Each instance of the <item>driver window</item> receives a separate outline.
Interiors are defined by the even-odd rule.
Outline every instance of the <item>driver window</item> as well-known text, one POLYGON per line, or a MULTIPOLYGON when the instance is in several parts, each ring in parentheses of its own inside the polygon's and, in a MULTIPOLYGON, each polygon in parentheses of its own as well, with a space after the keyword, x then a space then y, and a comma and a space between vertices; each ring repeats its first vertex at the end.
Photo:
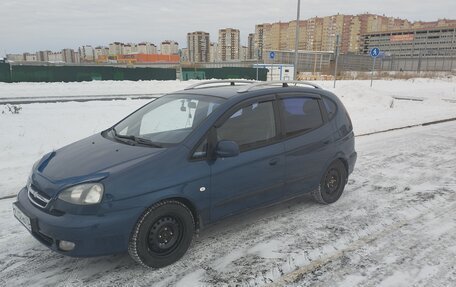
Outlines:
POLYGON ((277 136, 274 114, 273 104, 272 100, 267 102, 254 103, 239 109, 235 112, 232 115, 222 126, 217 129, 217 137, 218 141, 223 140, 228 140, 235 141, 239 146, 241 151, 259 145, 261 145, 270 141, 277 136))

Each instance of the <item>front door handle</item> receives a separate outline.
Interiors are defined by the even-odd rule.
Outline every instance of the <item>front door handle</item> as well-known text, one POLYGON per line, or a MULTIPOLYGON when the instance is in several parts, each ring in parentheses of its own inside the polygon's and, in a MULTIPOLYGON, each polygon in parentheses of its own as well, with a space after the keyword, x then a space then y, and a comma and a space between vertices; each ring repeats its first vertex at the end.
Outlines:
POLYGON ((269 165, 273 166, 277 164, 279 161, 279 159, 278 158, 274 158, 269 161, 269 165))

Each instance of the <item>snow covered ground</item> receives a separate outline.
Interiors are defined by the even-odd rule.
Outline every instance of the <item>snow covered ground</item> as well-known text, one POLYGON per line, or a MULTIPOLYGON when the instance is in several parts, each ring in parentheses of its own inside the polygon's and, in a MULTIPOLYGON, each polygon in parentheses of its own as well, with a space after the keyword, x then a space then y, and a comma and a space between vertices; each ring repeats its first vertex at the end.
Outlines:
POLYGON ((358 138, 359 161, 342 198, 333 205, 323 206, 305 198, 230 219, 203 232, 193 243, 188 253, 176 264, 157 270, 146 269, 137 265, 126 255, 121 255, 87 259, 68 258, 52 252, 32 238, 13 217, 10 206, 14 199, 0 200, 0 285, 50 286, 161 286, 262 285, 275 282, 280 285, 310 286, 315 284, 323 286, 451 286, 456 280, 455 260, 456 256, 456 171, 453 164, 456 160, 456 122, 433 125, 358 138))
MULTIPOLYGON (((427 127, 420 127, 357 138, 358 163, 342 198, 335 205, 321 206, 305 198, 231 219, 204 232, 196 239, 186 256, 174 265, 154 271, 137 266, 127 255, 114 256, 91 259, 71 259, 52 253, 32 238, 12 216, 11 205, 14 199, 0 199, 0 286, 23 285, 99 286, 151 285, 155 286, 178 285, 182 286, 228 284, 262 285, 271 283, 283 285, 362 286, 450 286, 456 279, 456 168, 456 122, 451 122, 427 127)), ((24 104, 19 114, 11 114, 5 105, 0 107, 0 197, 13 195, 23 186, 33 162, 43 154, 108 127, 148 101, 143 99, 122 101, 42 104, 24 104)), ((369 88, 369 81, 339 81, 336 89, 332 89, 332 82, 317 82, 341 97, 352 118, 356 134, 360 134, 448 118, 456 117, 456 78, 435 80, 419 79, 404 81, 375 81, 373 89, 369 88), (419 98, 424 101, 393 100, 397 96, 419 98)), ((0 84, 0 98, 10 97, 94 95, 161 93, 181 89, 190 83, 173 81, 167 82, 147 81, 143 82, 105 82, 36 84, 32 83, 0 84)))

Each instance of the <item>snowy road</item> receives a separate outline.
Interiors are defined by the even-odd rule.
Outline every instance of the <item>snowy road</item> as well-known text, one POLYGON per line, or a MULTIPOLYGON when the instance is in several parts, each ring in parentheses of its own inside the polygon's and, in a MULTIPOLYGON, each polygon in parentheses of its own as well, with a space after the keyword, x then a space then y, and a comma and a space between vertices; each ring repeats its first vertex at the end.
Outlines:
POLYGON ((193 243, 188 253, 174 265, 157 270, 146 269, 137 265, 126 255, 84 259, 67 258, 49 251, 30 236, 14 218, 10 206, 14 199, 0 200, 0 286, 69 286, 159 286, 176 285, 180 286, 243 285, 260 285, 271 284, 305 286, 309 285, 336 286, 450 286, 456 281, 456 147, 456 122, 451 122, 431 126, 414 128, 358 138, 357 145, 359 156, 357 166, 341 199, 333 205, 323 206, 304 198, 231 219, 204 231, 193 243))

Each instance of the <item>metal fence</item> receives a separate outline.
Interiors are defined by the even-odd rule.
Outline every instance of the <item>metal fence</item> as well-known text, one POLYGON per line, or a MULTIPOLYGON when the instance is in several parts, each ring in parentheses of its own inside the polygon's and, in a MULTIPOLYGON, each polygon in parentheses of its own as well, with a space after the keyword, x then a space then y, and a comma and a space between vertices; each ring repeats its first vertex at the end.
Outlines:
POLYGON ((134 81, 143 80, 173 80, 180 79, 184 80, 195 79, 213 79, 211 78, 223 79, 236 78, 265 80, 268 70, 263 68, 253 68, 251 63, 245 66, 236 66, 235 64, 226 66, 211 64, 204 64, 170 67, 166 68, 154 66, 134 66, 124 67, 120 66, 94 65, 37 65, 0 63, 0 82, 66 82, 102 80, 130 80, 134 81))
MULTIPOLYGON (((436 56, 404 57, 386 56, 377 59, 375 65, 375 70, 380 71, 410 71, 414 72, 437 71, 450 72, 456 70, 456 55, 448 56, 440 55, 436 56)), ((334 70, 334 53, 321 51, 299 51, 298 58, 298 71, 306 73, 333 74, 334 70)), ((351 71, 372 71, 373 60, 369 55, 349 54, 340 54, 338 61, 338 71, 342 72, 351 71)), ((274 59, 265 58, 264 64, 294 64, 294 51, 267 51, 276 53, 274 59)))
MULTIPOLYGON (((381 58, 377 58, 375 65, 375 70, 380 71, 399 71, 422 72, 432 71, 451 72, 456 70, 456 56, 441 56, 419 57, 405 57, 385 56, 381 58)), ((373 64, 373 59, 367 55, 340 55, 338 65, 339 63, 339 71, 371 71, 373 64)))

